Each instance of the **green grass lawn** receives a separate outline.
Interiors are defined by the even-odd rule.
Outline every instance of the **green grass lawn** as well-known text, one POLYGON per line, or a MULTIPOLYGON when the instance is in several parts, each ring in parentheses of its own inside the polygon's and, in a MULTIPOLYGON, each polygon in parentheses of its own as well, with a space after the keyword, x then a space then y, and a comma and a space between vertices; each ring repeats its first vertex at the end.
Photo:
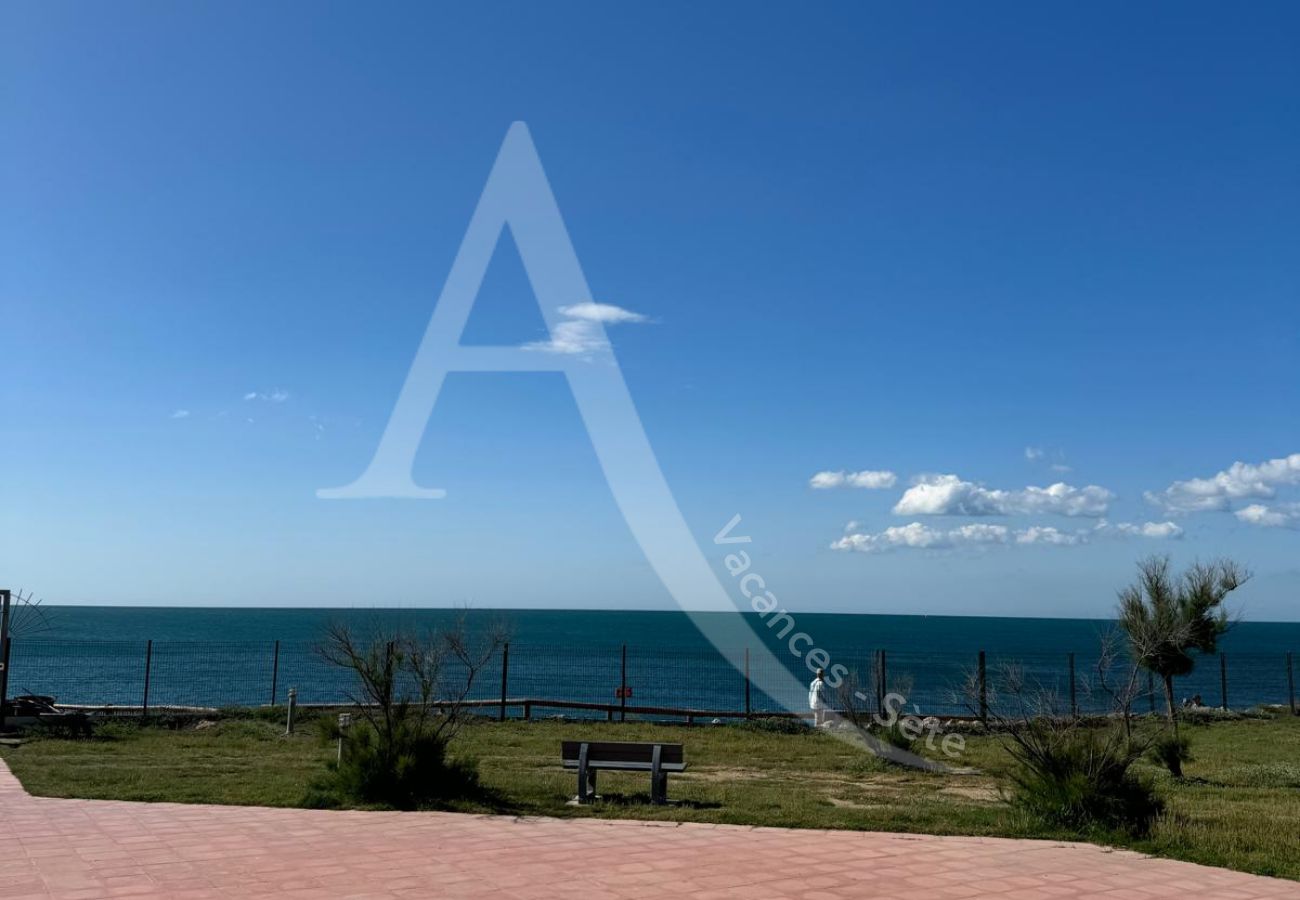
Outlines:
MULTIPOLYGON (((680 820, 803 827, 1078 839, 1077 835, 1044 828, 1001 800, 1000 787, 1008 762, 995 737, 970 737, 964 762, 981 770, 978 776, 947 776, 897 770, 823 733, 784 734, 741 725, 704 727, 540 721, 499 723, 481 721, 464 730, 454 752, 478 760, 483 783, 497 798, 496 803, 460 804, 457 809, 541 815, 680 820), (601 772, 601 803, 580 808, 565 805, 575 792, 574 776, 559 769, 560 739, 668 740, 685 744, 690 771, 670 779, 669 796, 681 803, 663 808, 648 805, 648 776, 601 772)), ((289 738, 278 721, 247 713, 228 716, 206 727, 105 726, 94 740, 37 739, 0 753, 29 791, 43 796, 288 806, 305 804, 333 751, 319 741, 310 722, 289 738)), ((1257 873, 1300 879, 1300 718, 1285 716, 1270 720, 1249 719, 1187 728, 1196 759, 1187 766, 1187 778, 1179 782, 1144 762, 1141 769, 1154 776, 1169 808, 1148 839, 1112 841, 1146 852, 1257 873)))

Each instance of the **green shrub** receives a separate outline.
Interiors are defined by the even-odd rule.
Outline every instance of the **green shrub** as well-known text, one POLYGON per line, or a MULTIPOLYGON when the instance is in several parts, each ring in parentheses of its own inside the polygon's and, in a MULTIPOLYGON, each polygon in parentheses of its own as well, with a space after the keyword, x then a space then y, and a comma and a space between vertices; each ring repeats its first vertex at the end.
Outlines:
POLYGON ((1078 832, 1119 830, 1135 836, 1145 835, 1164 807, 1151 782, 1130 771, 1140 753, 1113 731, 1062 729, 1050 723, 1030 723, 1009 750, 1021 765, 1012 775, 1012 802, 1044 822, 1078 832))
MULTIPOLYGON (((334 786, 339 794, 360 803, 385 805, 400 809, 412 809, 473 794, 478 788, 477 772, 473 764, 463 760, 450 760, 447 756, 447 739, 421 728, 409 720, 399 720, 393 724, 392 733, 383 740, 375 729, 366 724, 356 724, 344 733, 342 760, 332 765, 334 786)), ((328 739, 338 740, 338 725, 331 723, 323 730, 328 739)))
POLYGON ((1175 778, 1183 778, 1182 764, 1192 760, 1190 749, 1190 740, 1182 736, 1171 734, 1156 741, 1152 746, 1149 752, 1149 757, 1158 764, 1168 769, 1175 778))
POLYGON ((1213 723, 1237 721, 1244 717, 1241 713, 1216 707, 1194 707, 1178 710, 1178 717, 1181 721, 1194 725, 1208 725, 1213 723))
POLYGON ((761 716, 744 721, 741 727, 747 730, 763 733, 782 734, 808 734, 812 732, 808 724, 803 720, 796 718, 773 716, 761 716))
POLYGON ((307 809, 336 809, 341 808, 345 805, 337 790, 337 785, 331 784, 324 780, 318 780, 310 785, 299 801, 298 806, 307 809))
POLYGON ((897 719, 886 726, 878 729, 875 733, 880 739, 894 747, 910 753, 915 747, 917 739, 908 736, 900 727, 901 719, 897 719))

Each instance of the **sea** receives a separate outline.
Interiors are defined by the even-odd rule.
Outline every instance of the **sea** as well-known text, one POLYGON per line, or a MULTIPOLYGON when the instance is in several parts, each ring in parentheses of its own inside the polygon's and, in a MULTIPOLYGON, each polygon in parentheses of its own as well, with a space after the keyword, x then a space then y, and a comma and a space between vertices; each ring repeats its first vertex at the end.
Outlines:
MULTIPOLYGON (((327 626, 342 622, 362 636, 461 628, 477 641, 491 634, 507 637, 510 649, 489 654, 469 690, 471 698, 575 702, 626 707, 760 712, 805 708, 807 683, 815 666, 840 666, 833 674, 902 694, 913 708, 926 713, 955 714, 970 711, 966 684, 983 665, 987 674, 1019 669, 1085 710, 1108 704, 1097 667, 1101 642, 1114 624, 1105 620, 802 613, 777 624, 754 615, 661 611, 234 608, 45 606, 40 617, 24 614, 16 624, 11 656, 9 693, 45 693, 68 703, 167 706, 282 704, 293 687, 300 702, 340 703, 351 693, 350 675, 324 662, 319 651, 327 626)), ((1221 654, 1200 659, 1193 673, 1176 684, 1180 697, 1199 696, 1205 705, 1288 704, 1294 693, 1293 654, 1300 654, 1300 623, 1236 623, 1220 642, 1221 654)), ((605 715, 600 711, 551 708, 533 704, 535 715, 605 715)), ((465 674, 449 665, 449 681, 465 674)))

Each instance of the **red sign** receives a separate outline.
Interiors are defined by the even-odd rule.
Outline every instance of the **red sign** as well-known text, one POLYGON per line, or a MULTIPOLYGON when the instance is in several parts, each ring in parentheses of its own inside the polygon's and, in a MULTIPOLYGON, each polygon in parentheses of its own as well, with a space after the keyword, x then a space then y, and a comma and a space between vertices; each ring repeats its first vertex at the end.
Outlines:
POLYGON ((630 687, 620 687, 615 689, 615 694, 616 698, 631 698, 633 694, 633 689, 630 687))

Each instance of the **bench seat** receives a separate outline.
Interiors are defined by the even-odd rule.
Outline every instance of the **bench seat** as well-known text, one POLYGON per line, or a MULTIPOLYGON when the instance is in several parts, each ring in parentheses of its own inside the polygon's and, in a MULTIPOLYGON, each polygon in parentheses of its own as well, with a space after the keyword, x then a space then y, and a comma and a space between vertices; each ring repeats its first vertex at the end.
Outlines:
POLYGON ((682 744, 597 741, 562 741, 562 765, 565 770, 577 770, 578 790, 577 801, 584 804, 595 797, 596 775, 598 770, 648 772, 651 777, 651 803, 661 804, 666 802, 667 779, 668 773, 679 773, 686 770, 682 744))
MULTIPOLYGON (((653 764, 637 762, 619 763, 604 761, 594 761, 588 760, 588 768, 593 769, 615 770, 620 771, 653 771, 653 764)), ((661 763, 661 771, 672 773, 679 773, 686 770, 686 763, 667 764, 661 763)), ((579 769, 579 761, 565 759, 562 764, 565 769, 579 769)))

